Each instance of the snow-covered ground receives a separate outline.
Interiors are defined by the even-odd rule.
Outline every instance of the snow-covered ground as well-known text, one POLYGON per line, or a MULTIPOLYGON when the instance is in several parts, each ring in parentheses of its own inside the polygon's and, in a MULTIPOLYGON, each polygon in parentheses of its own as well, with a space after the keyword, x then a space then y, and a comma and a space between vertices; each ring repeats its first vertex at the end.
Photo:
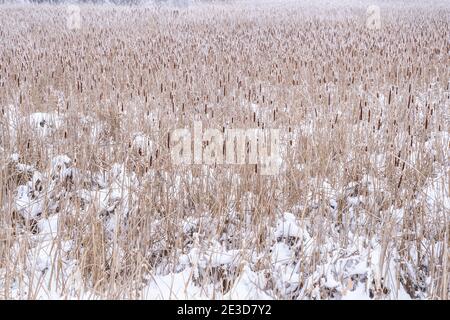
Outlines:
MULTIPOLYGON (((429 232, 443 232, 433 228, 440 225, 445 231, 450 207, 448 161, 445 167, 438 167, 417 194, 417 199, 403 208, 389 206, 374 215, 364 208, 383 192, 383 181, 368 175, 338 191, 328 182, 311 181, 313 186, 306 202, 292 206, 291 212, 276 212, 260 225, 254 225, 255 201, 256 195, 249 191, 219 217, 210 212, 191 214, 186 211, 165 219, 164 212, 147 211, 149 222, 137 228, 137 232, 147 232, 154 263, 151 267, 145 259, 141 262, 147 271, 132 292, 127 292, 124 297, 152 299, 268 299, 282 298, 357 299, 386 298, 396 299, 431 298, 427 292, 434 282, 427 262, 441 259, 448 249, 444 241, 435 241, 429 232), (404 233, 405 222, 416 206, 425 206, 423 220, 417 226, 429 235, 422 239, 419 246, 398 240, 404 233), (417 269, 417 262, 410 257, 422 257, 421 268, 417 269), (357 189, 366 188, 366 195, 359 195, 357 189), (258 242, 262 233, 265 237, 261 248, 258 242), (344 215, 342 224, 337 223, 339 214, 344 215), (363 232, 370 223, 373 232, 363 232), (164 251, 173 246, 169 255, 164 251), (325 209, 328 215, 318 214, 325 209)), ((15 263, 13 271, 0 268, 1 292, 9 298, 72 299, 103 298, 102 294, 95 291, 95 283, 87 281, 80 268, 89 268, 83 250, 94 250, 93 255, 102 253, 103 257, 91 257, 100 259, 111 268, 122 268, 120 264, 128 259, 126 237, 133 223, 133 215, 139 215, 146 185, 164 181, 162 172, 150 171, 141 177, 121 163, 113 164, 109 170, 95 173, 79 169, 73 159, 64 154, 53 156, 43 170, 37 170, 34 164, 21 162, 21 156, 16 153, 8 155, 2 151, 2 164, 27 178, 15 189, 14 196, 4 208, 19 214, 24 224, 4 233, 16 232, 10 247, 8 260, 15 263), (89 232, 96 232, 101 239, 89 239, 85 248, 83 237, 90 237, 89 232), (89 241, 100 241, 102 248, 94 248, 95 244, 89 241), (89 224, 98 224, 99 230, 94 230, 89 224)), ((11 124, 30 121, 38 137, 44 137, 65 122, 51 113, 35 113, 22 118, 9 106, 11 124)), ((168 194, 183 194, 181 189, 190 186, 179 183, 165 185, 172 189, 168 194)), ((441 134, 427 141, 430 146, 437 139, 446 146, 449 142, 447 134, 441 134)), ((146 139, 138 132, 133 141, 139 144, 146 139)), ((377 165, 383 165, 382 157, 374 157, 377 165)), ((91 134, 95 135, 97 130, 93 128, 91 134)), ((206 171, 213 170, 205 166, 206 171)))

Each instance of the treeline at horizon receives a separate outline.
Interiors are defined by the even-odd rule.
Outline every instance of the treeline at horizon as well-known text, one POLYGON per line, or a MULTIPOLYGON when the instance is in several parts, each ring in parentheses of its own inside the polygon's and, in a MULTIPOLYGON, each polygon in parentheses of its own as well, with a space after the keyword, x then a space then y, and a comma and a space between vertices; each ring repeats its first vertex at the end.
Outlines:
MULTIPOLYGON (((153 3, 158 4, 164 4, 184 2, 200 2, 197 0, 20 0, 16 1, 12 0, 0 0, 0 4, 11 3, 34 3, 38 4, 42 3, 43 4, 48 3, 52 4, 73 3, 82 3, 105 4, 130 5, 136 5, 153 3)), ((212 2, 215 0, 200 0, 207 2, 212 2)))
MULTIPOLYGON (((186 2, 214 2, 217 0, 26 0, 18 1, 10 0, 12 1, 4 0, 0 0, 0 4, 5 3, 49 3, 53 4, 68 3, 92 3, 103 4, 132 5, 146 4, 150 3, 161 4, 177 3, 181 2, 185 3, 186 2)), ((223 1, 216 1, 218 2, 224 2, 223 1)))

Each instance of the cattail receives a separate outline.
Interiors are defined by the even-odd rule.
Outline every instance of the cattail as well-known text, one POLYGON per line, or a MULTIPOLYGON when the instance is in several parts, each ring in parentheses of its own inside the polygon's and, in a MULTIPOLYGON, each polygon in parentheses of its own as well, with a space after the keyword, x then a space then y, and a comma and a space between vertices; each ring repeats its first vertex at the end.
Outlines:
POLYGON ((363 111, 361 101, 360 99, 359 109, 360 109, 359 118, 360 122, 363 118, 363 111))
POLYGON ((400 175, 400 177, 397 187, 397 189, 400 189, 403 177, 403 175, 404 174, 400 175))

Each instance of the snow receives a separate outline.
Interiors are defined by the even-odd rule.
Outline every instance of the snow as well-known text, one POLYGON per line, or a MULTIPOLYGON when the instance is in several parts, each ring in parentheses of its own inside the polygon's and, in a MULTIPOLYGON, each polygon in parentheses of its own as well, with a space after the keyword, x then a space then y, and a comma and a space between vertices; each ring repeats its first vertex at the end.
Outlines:
POLYGON ((358 284, 354 290, 352 291, 348 291, 342 296, 342 300, 370 300, 369 294, 366 291, 364 284, 358 284))
POLYGON ((44 137, 48 136, 60 127, 62 121, 60 117, 55 113, 51 113, 37 112, 33 113, 29 116, 29 122, 31 126, 35 129, 38 134, 44 137))
POLYGON ((281 219, 277 222, 277 226, 275 232, 275 237, 283 237, 288 238, 286 237, 304 238, 304 236, 307 240, 311 239, 307 231, 304 227, 300 226, 295 217, 292 213, 286 212, 281 219))
POLYGON ((208 299, 209 296, 203 288, 194 285, 192 279, 193 273, 192 269, 188 268, 181 272, 162 276, 156 276, 152 277, 150 284, 143 289, 142 294, 142 299, 162 299, 166 300, 175 299, 177 300, 182 299, 188 299, 192 300, 199 299, 208 299))
MULTIPOLYGON (((347 248, 338 248, 332 241, 318 249, 310 230, 312 221, 301 219, 291 212, 284 212, 273 221, 269 237, 272 243, 268 256, 271 265, 262 269, 255 269, 256 265, 265 258, 268 254, 252 252, 245 248, 229 248, 226 241, 233 235, 232 229, 216 240, 205 241, 206 220, 211 218, 207 211, 199 216, 188 216, 180 222, 180 231, 192 241, 185 253, 179 252, 177 262, 171 272, 156 268, 148 277, 147 283, 139 293, 140 298, 155 299, 205 299, 213 296, 218 299, 272 299, 278 296, 294 296, 299 293, 306 294, 313 299, 324 298, 322 289, 327 292, 325 297, 336 299, 372 299, 370 292, 376 292, 376 298, 386 282, 398 283, 395 277, 399 254, 393 249, 391 256, 382 266, 380 258, 384 255, 382 246, 376 238, 372 238, 367 245, 363 240, 349 243, 347 248), (314 252, 330 252, 323 258, 312 275, 302 274, 302 261, 297 255, 310 255, 314 252), (224 271, 230 274, 230 286, 226 290, 217 283, 204 283, 205 276, 224 271), (272 274, 274 289, 267 290, 268 282, 267 274, 272 274)), ((18 186, 16 192, 15 207, 26 220, 36 219, 37 231, 32 237, 32 248, 27 255, 26 268, 37 274, 27 279, 32 287, 39 285, 33 278, 42 279, 54 287, 51 291, 39 290, 39 297, 59 299, 59 285, 49 271, 59 259, 65 266, 64 276, 72 285, 72 295, 64 298, 95 297, 94 292, 80 290, 78 282, 80 278, 76 260, 68 256, 73 246, 73 240, 59 238, 59 222, 62 216, 53 210, 43 216, 44 202, 50 208, 57 207, 45 196, 51 194, 46 190, 36 191, 37 186, 56 188, 55 184, 62 183, 68 175, 63 173, 70 171, 82 176, 82 172, 76 171, 70 157, 64 154, 51 158, 48 175, 30 167, 33 172, 28 183, 18 186)), ((97 190, 82 188, 74 192, 83 200, 85 211, 95 208, 103 220, 107 237, 113 237, 118 227, 127 228, 123 224, 137 200, 135 193, 140 184, 138 177, 121 163, 115 163, 104 175, 98 176, 97 190)), ((251 232, 251 212, 255 195, 249 192, 242 198, 245 217, 240 232, 251 232)), ((324 182, 325 201, 329 201, 330 207, 336 209, 338 193, 330 184, 324 182)), ((381 213, 382 219, 391 219, 400 223, 404 217, 404 209, 391 208, 381 213)), ((392 285, 388 295, 397 299, 411 299, 403 285, 392 285)), ((431 198, 430 192, 439 188, 431 179, 423 193, 431 198)), ((358 197, 347 196, 346 200, 350 208, 359 206, 358 197)), ((162 220, 155 220, 153 232, 159 232, 162 220)), ((345 189, 348 193, 358 186, 351 182, 345 189)), ((232 221, 238 219, 237 212, 231 211, 229 217, 232 221)), ((14 153, 9 158, 16 163, 21 157, 14 153)), ((16 289, 17 297, 27 294, 16 289)), ((365 181, 374 181, 369 176, 365 181)), ((164 248, 164 241, 159 244, 164 248)))
POLYGON ((35 218, 42 213, 43 205, 43 199, 33 199, 32 183, 30 182, 26 185, 22 185, 18 187, 17 191, 17 195, 15 199, 15 207, 24 218, 29 220, 30 219, 35 218))
POLYGON ((271 260, 274 265, 281 263, 281 264, 291 262, 293 259, 293 254, 289 246, 284 243, 276 243, 272 248, 272 255, 271 260))
POLYGON ((248 265, 244 265, 243 269, 239 277, 236 282, 227 294, 224 295, 223 299, 226 300, 232 299, 235 300, 243 300, 247 299, 258 300, 270 300, 274 298, 267 294, 263 288, 265 287, 267 281, 262 273, 257 273, 251 270, 251 269, 248 265))

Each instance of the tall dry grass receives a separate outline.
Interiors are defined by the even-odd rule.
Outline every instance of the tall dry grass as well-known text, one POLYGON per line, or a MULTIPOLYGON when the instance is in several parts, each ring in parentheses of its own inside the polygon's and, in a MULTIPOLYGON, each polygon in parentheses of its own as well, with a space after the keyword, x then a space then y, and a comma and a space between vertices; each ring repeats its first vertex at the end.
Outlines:
POLYGON ((373 276, 363 279, 335 272, 344 292, 360 281, 373 298, 398 298, 399 283, 412 298, 449 299, 449 224, 448 197, 450 185, 449 156, 449 7, 426 8, 382 6, 382 29, 373 31, 365 26, 365 7, 270 6, 264 7, 221 5, 215 4, 177 8, 81 6, 82 29, 69 30, 66 25, 67 12, 65 6, 0 6, 0 145, 1 149, 0 218, 0 298, 20 298, 65 297, 143 298, 141 290, 156 276, 179 272, 179 258, 196 246, 207 253, 209 244, 219 241, 226 250, 240 250, 239 261, 231 266, 205 266, 189 281, 200 288, 213 286, 217 294, 226 294, 236 282, 247 264, 267 278, 264 291, 274 298, 336 298, 343 294, 323 284, 323 266, 356 255, 376 266, 373 276), (281 128, 283 135, 283 165, 279 175, 261 176, 256 165, 176 166, 171 162, 168 137, 175 128, 191 128, 195 119, 210 128, 281 128), (295 254, 297 281, 288 288, 277 285, 279 275, 272 265, 270 250, 275 242, 286 243, 295 254), (294 237, 274 238, 272 229, 283 212, 291 212, 312 238, 307 248, 294 237), (31 213, 17 205, 18 187, 29 183, 27 207, 39 200, 39 207, 31 213), (51 261, 32 256, 42 242, 49 246, 51 261), (57 231, 46 236, 44 224, 54 217, 58 217, 57 231), (377 262, 370 261, 372 248, 378 248, 377 262), (192 227, 185 228, 186 221, 192 221, 192 227), (68 159, 55 158, 67 154, 68 159))

